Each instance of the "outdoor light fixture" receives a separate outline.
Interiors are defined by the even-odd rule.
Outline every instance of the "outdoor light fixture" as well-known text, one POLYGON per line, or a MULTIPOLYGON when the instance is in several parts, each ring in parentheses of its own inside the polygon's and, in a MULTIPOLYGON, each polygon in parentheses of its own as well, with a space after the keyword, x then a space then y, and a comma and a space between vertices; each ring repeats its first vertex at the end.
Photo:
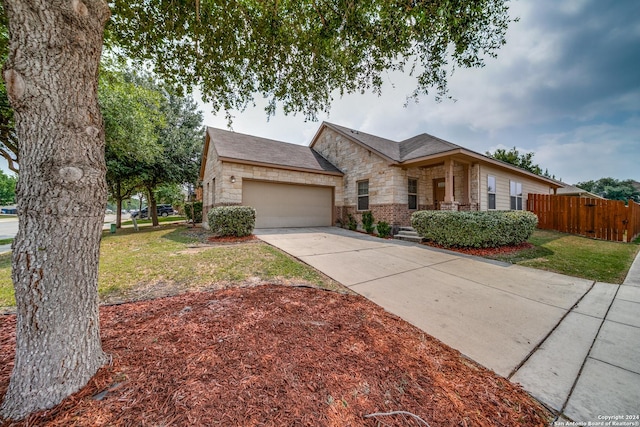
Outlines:
POLYGON ((233 174, 230 178, 231 183, 235 183, 236 181, 235 175, 234 177, 233 174))

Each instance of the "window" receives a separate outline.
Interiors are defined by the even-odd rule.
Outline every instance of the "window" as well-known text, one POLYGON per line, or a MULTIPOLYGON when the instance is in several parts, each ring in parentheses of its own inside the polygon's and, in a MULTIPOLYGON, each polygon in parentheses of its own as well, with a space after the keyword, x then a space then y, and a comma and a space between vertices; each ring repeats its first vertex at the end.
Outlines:
POLYGON ((368 179, 363 181, 357 181, 357 210, 362 211, 369 210, 369 183, 368 179))
POLYGON ((417 179, 408 179, 408 209, 411 210, 415 210, 418 208, 417 203, 417 187, 418 183, 417 179))
POLYGON ((488 175, 488 180, 487 184, 488 202, 488 209, 493 210, 497 209, 496 208, 496 178, 493 176, 488 175))
POLYGON ((522 183, 514 181, 510 181, 510 210, 523 210, 522 197, 522 183))

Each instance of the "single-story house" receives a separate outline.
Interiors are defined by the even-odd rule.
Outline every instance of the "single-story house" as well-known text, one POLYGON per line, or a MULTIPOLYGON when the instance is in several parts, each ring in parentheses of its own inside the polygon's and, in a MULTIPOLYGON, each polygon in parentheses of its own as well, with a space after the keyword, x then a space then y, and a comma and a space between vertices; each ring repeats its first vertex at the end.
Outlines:
POLYGON ((398 142, 323 121, 308 147, 207 127, 200 175, 205 226, 207 210, 222 205, 247 205, 256 208, 256 228, 285 227, 327 226, 345 222, 349 213, 360 223, 362 212, 371 211, 376 221, 383 220, 396 227, 409 225, 411 214, 417 210, 525 210, 528 193, 553 194, 562 184, 427 134, 422 134, 398 142))

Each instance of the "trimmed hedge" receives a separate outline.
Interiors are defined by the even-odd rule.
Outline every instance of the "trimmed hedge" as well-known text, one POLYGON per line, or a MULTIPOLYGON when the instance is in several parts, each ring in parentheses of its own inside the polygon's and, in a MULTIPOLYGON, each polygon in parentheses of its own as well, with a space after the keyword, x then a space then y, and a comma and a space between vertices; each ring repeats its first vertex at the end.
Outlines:
POLYGON ((469 247, 480 248, 516 245, 524 242, 530 237, 537 225, 538 219, 536 215, 527 211, 469 211, 459 212, 441 211, 418 211, 413 214, 411 219, 413 227, 421 237, 434 242, 445 247, 469 247))
POLYGON ((212 208, 208 213, 208 223, 212 232, 220 236, 231 236, 242 237, 251 235, 255 226, 255 209, 247 206, 221 206, 212 208))

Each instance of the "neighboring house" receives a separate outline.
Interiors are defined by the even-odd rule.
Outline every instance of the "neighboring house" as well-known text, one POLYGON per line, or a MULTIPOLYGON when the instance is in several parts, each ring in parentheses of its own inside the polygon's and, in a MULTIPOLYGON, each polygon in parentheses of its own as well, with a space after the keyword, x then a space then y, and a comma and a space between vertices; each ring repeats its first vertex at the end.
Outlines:
POLYGON ((587 191, 579 187, 567 184, 562 183, 565 187, 558 188, 556 192, 557 195, 570 196, 576 197, 593 198, 604 199, 603 197, 587 191))
POLYGON ((398 142, 324 122, 320 127, 308 147, 261 138, 213 128, 207 129, 200 175, 204 213, 216 205, 249 205, 257 209, 256 228, 278 227, 328 226, 345 221, 350 213, 360 222, 362 212, 370 210, 377 221, 384 220, 395 226, 410 225, 410 215, 417 210, 516 210, 525 209, 528 193, 554 194, 560 183, 475 152, 427 134, 423 134, 398 142))

